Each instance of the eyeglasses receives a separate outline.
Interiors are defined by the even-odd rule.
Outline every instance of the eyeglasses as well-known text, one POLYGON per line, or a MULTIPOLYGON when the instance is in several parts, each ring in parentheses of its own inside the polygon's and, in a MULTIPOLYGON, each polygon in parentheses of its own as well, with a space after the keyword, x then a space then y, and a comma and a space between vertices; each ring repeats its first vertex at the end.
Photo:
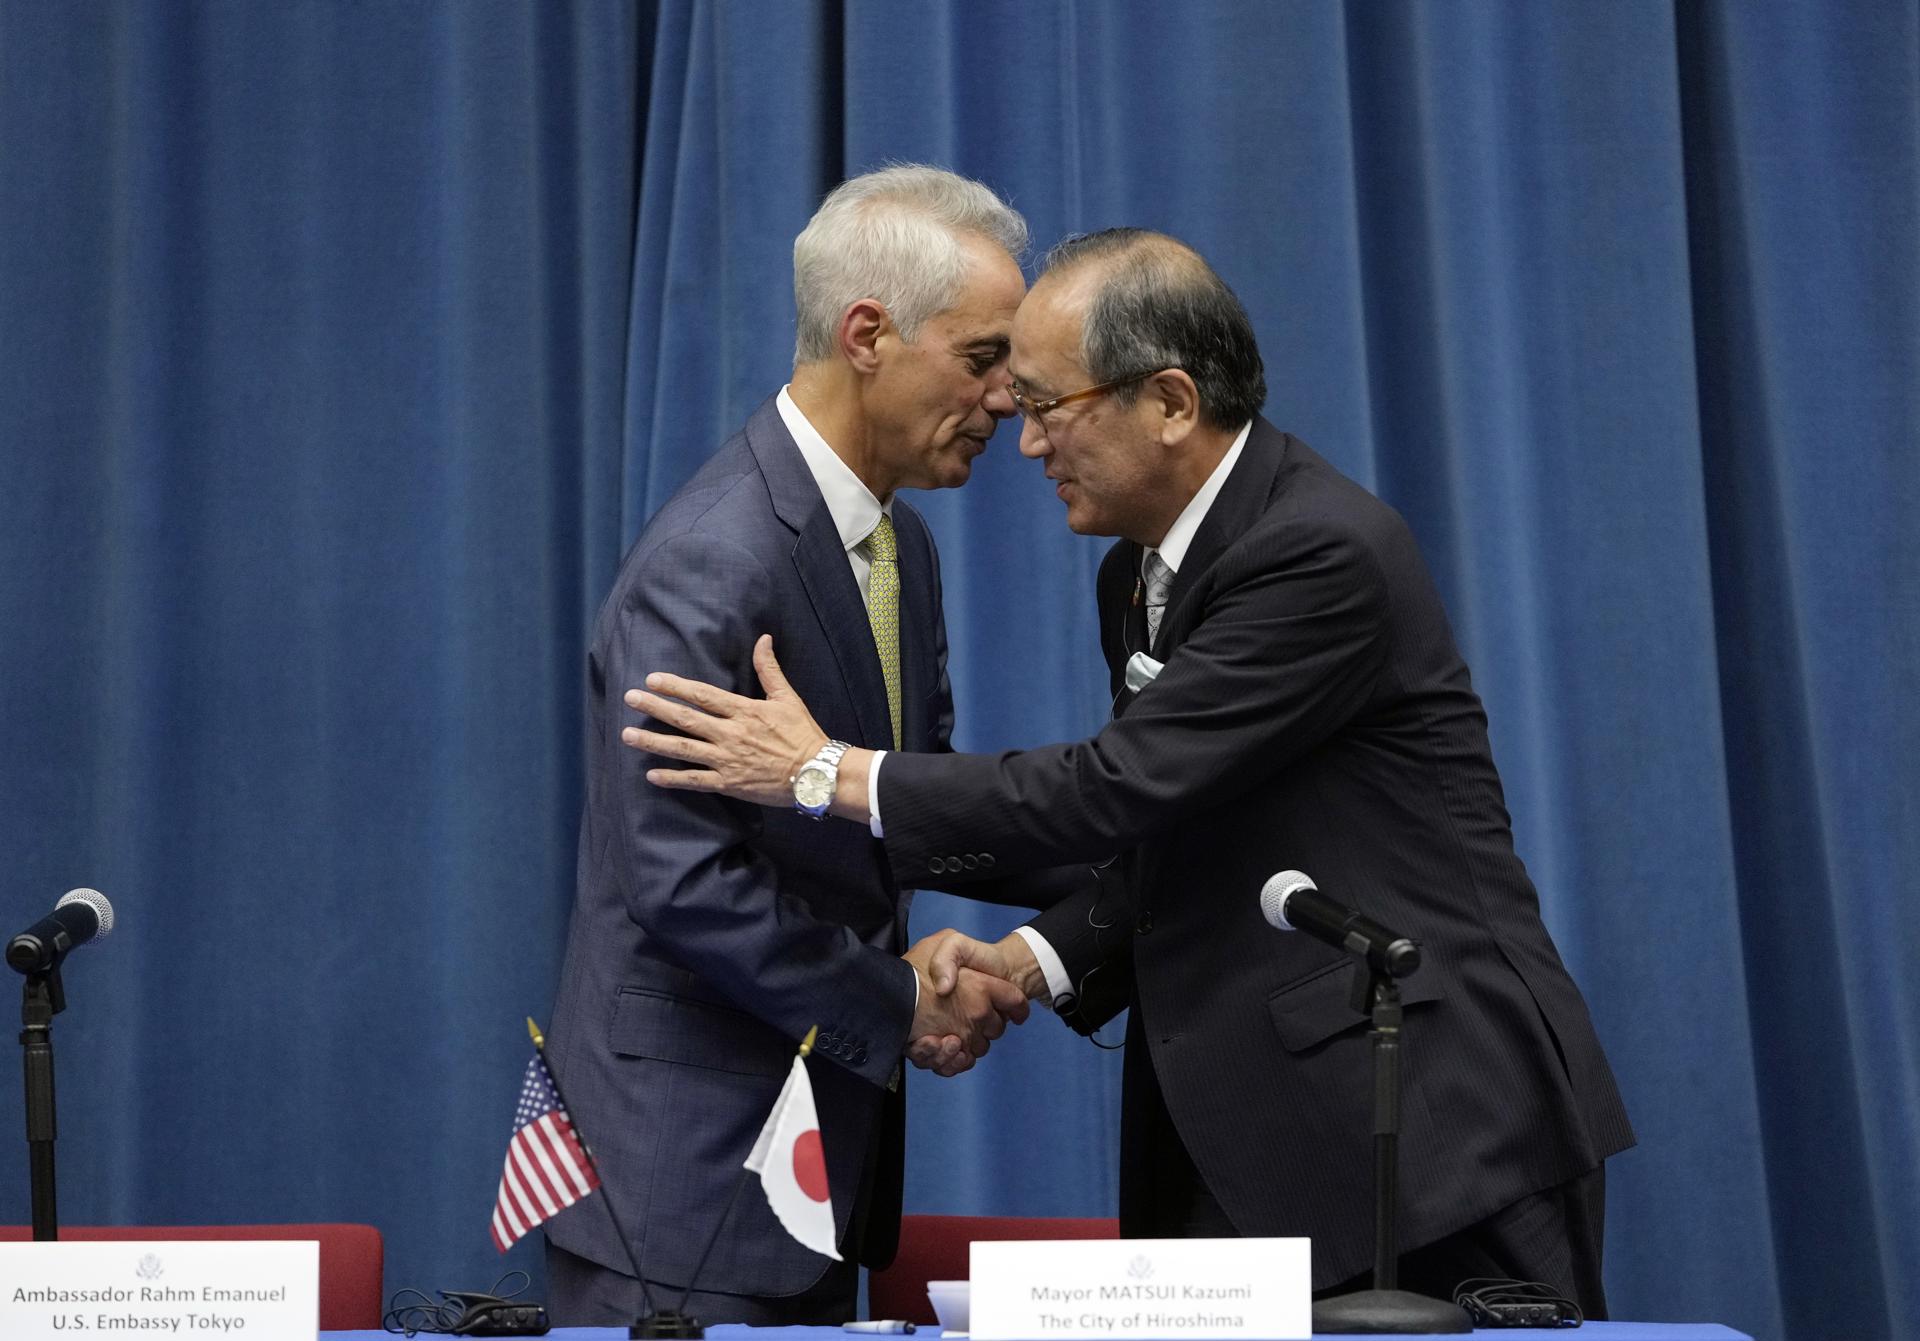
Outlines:
POLYGON ((1031 400, 1017 385, 1010 387, 1011 397, 1017 409, 1045 431, 1046 425, 1042 416, 1047 412, 1067 403, 1098 395, 1151 376, 1158 370, 1143 371, 1079 390, 1039 401, 1031 400))

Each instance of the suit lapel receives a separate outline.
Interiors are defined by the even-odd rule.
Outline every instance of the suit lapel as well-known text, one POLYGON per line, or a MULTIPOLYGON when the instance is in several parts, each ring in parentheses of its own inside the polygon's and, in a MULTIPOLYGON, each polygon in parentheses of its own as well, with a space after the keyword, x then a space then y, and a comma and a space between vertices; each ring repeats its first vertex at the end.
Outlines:
POLYGON ((1101 596, 1101 604, 1106 613, 1103 623, 1114 695, 1114 718, 1122 716, 1137 694, 1125 685, 1125 667, 1133 652, 1147 649, 1147 622, 1140 576, 1143 551, 1139 545, 1123 540, 1115 547, 1121 561, 1112 570, 1101 596))
POLYGON ((1285 459, 1287 438, 1262 418, 1257 416, 1241 455, 1203 519, 1175 577, 1162 618, 1161 640, 1153 655, 1163 663, 1191 626, 1191 612, 1185 608, 1185 597, 1227 548, 1252 528, 1269 504, 1274 481, 1285 459))
POLYGON ((780 417, 774 399, 767 400, 747 424, 748 443, 759 464, 777 516, 797 533, 791 556, 854 705, 862 739, 850 743, 869 748, 892 748, 892 730, 884 683, 868 616, 833 519, 804 459, 780 417))

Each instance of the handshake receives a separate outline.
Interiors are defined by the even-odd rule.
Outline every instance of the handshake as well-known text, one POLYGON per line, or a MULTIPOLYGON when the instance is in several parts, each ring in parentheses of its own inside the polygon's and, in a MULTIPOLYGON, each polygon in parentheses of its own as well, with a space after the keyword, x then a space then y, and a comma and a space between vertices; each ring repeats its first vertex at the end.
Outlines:
POLYGON ((1009 1025, 1023 1023, 1029 1014, 1028 999, 1050 1000, 1044 974, 1025 939, 1013 932, 996 943, 985 943, 948 928, 920 940, 903 956, 920 978, 918 999, 906 1054, 915 1066, 949 1077, 970 1069, 1009 1025))

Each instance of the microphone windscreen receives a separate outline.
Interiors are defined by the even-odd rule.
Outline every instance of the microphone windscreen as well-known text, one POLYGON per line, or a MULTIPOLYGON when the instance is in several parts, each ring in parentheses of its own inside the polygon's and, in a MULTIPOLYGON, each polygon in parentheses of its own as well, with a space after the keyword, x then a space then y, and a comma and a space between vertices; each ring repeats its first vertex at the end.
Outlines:
POLYGON ((108 899, 100 891, 84 887, 71 890, 58 899, 56 909, 75 903, 83 904, 93 910, 98 920, 98 928, 93 939, 105 937, 111 930, 114 924, 114 912, 108 899))
POLYGON ((1313 880, 1298 870, 1285 870, 1272 875, 1263 885, 1260 896, 1263 917, 1275 930, 1294 931, 1294 924, 1287 919, 1285 912, 1288 899, 1302 890, 1313 890, 1318 888, 1313 880))

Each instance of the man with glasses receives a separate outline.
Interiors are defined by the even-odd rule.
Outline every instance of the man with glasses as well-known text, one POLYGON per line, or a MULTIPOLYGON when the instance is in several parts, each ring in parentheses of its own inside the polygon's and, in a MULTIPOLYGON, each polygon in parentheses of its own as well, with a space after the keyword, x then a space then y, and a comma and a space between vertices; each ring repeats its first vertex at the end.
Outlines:
MULTIPOLYGON (((946 748, 951 722, 937 563, 928 529, 897 489, 959 487, 1001 420, 1013 415, 1006 361, 1012 319, 1023 292, 1024 221, 982 185, 933 168, 903 165, 849 180, 830 194, 793 246, 798 332, 792 377, 654 517, 625 559, 596 623, 588 664, 588 786, 575 902, 548 1052, 579 1128, 593 1144, 609 1196, 586 1199, 548 1220, 551 1315, 561 1325, 628 1324, 647 1309, 638 1273, 660 1309, 680 1306, 709 1323, 839 1324, 855 1314, 858 1262, 885 1265, 899 1233, 904 1115, 900 1064, 910 1039, 932 1034, 961 1041, 932 1061, 944 1074, 963 1069, 1028 1008, 1024 996, 1000 979, 970 972, 951 995, 933 990, 924 946, 904 958, 907 908, 878 842, 843 825, 820 823, 839 760, 850 745, 907 752, 946 748), (652 666, 672 663, 720 684, 751 685, 750 642, 766 629, 780 637, 790 675, 841 743, 811 760, 812 804, 771 818, 723 799, 653 790, 618 741, 621 690, 652 666), (735 1199, 743 1164, 787 1077, 798 1040, 819 1026, 809 1072, 819 1118, 838 1259, 805 1248, 783 1229, 757 1188, 735 1199)), ((1022 889, 976 886, 967 893, 1044 906, 1032 882, 1022 889)))
MULTIPOLYGON (((1424 563, 1400 516, 1258 414, 1266 388, 1250 324, 1235 296, 1196 253, 1163 235, 1116 229, 1062 245, 1019 310, 1012 359, 1024 454, 1043 462, 1075 532, 1120 536, 1097 577, 1102 640, 1115 692, 1115 720, 1091 740, 1002 755, 850 757, 831 808, 882 833, 894 869, 952 873, 956 852, 1003 870, 1118 854, 1108 899, 1087 895, 1051 908, 995 946, 948 932, 935 963, 1001 972, 1086 1031, 1130 1004, 1124 1079, 1120 1215, 1127 1235, 1310 1235, 1316 1289, 1352 1289, 1372 1262, 1371 1070, 1363 1018, 1350 1003, 1351 962, 1319 942, 1270 930, 1257 897, 1268 876, 1291 867, 1424 946, 1424 967, 1403 986, 1408 1044, 1399 1181, 1402 1287, 1445 1297, 1470 1276, 1538 1280, 1602 1317, 1603 1160, 1633 1143, 1631 1129, 1585 1007, 1540 918, 1536 894, 1516 853, 1481 709, 1424 563)), ((627 729, 627 743, 694 765, 651 772, 654 782, 788 805, 785 779, 821 738, 763 640, 756 649, 766 700, 724 694, 667 674, 627 700, 687 735, 627 729)))

